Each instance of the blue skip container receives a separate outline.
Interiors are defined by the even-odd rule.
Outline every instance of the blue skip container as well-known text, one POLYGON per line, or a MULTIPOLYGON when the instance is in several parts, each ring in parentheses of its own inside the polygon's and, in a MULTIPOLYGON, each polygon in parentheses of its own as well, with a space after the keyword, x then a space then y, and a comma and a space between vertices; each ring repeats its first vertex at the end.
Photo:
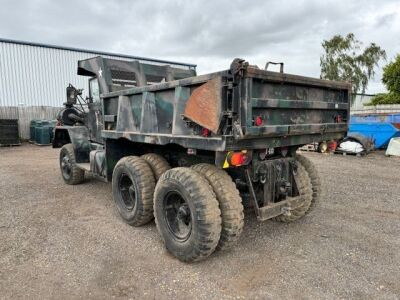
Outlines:
POLYGON ((400 113, 398 114, 377 114, 359 115, 355 115, 351 116, 350 120, 349 129, 349 133, 357 133, 362 135, 369 139, 374 140, 375 148, 380 149, 385 149, 387 146, 391 138, 396 137, 400 137, 400 113))

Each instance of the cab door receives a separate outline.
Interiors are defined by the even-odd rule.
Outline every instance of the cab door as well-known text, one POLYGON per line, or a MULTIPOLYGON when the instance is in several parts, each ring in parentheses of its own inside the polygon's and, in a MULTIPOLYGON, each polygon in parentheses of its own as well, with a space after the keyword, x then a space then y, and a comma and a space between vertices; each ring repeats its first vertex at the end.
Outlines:
POLYGON ((95 76, 94 78, 89 79, 89 95, 90 99, 88 105, 88 126, 89 130, 90 140, 102 144, 103 140, 101 136, 101 133, 103 129, 103 121, 102 106, 102 102, 100 96, 100 92, 98 80, 95 76))

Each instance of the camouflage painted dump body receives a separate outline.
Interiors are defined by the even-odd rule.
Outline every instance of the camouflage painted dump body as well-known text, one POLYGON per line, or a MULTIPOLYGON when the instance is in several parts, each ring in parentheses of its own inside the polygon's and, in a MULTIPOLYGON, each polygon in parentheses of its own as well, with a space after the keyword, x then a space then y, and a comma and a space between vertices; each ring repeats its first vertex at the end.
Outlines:
MULTIPOLYGON (((113 171, 118 161, 127 156, 140 156, 147 153, 155 153, 165 158, 171 166, 190 166, 200 163, 212 163, 221 168, 230 168, 229 173, 244 198, 250 198, 259 220, 269 219, 298 208, 301 201, 296 160, 296 151, 299 146, 309 143, 343 138, 347 131, 351 85, 345 83, 284 74, 282 64, 280 73, 262 70, 239 59, 235 59, 228 70, 199 76, 190 65, 175 66, 146 64, 135 61, 126 62, 97 57, 78 62, 78 74, 91 77, 89 81, 89 98, 85 102, 86 108, 76 112, 78 118, 67 110, 63 110, 63 120, 72 120, 73 126, 56 126, 53 147, 72 143, 77 163, 97 176, 109 181, 113 180, 113 171), (83 166, 90 162, 90 170, 83 166), (234 160, 239 154, 240 160, 234 160), (240 150, 235 153, 230 150, 240 150)), ((79 90, 69 86, 73 94, 67 93, 70 105, 75 105, 79 90)))
POLYGON ((173 63, 162 65, 143 63, 138 62, 140 61, 125 61, 113 59, 107 59, 100 56, 89 59, 78 61, 78 75, 96 77, 99 82, 100 90, 104 93, 122 89, 120 84, 140 86, 144 86, 150 83, 155 83, 163 81, 161 80, 171 81, 197 75, 196 74, 195 65, 184 64, 173 67, 173 63))
POLYGON ((346 83, 329 81, 262 70, 243 62, 232 65, 229 70, 150 85, 139 86, 124 90, 103 93, 104 128, 101 136, 106 139, 115 139, 124 138, 132 141, 163 145, 176 144, 189 148, 217 151, 252 149, 299 145, 326 140, 342 138, 347 131, 347 120, 349 115, 350 85, 346 83), (257 118, 262 120, 261 125, 254 122, 257 118))
MULTIPOLYGON (((96 80, 98 83, 99 92, 102 94, 125 89, 135 86, 145 86, 165 81, 171 81, 196 76, 195 65, 179 63, 171 63, 163 65, 144 63, 137 61, 124 61, 113 59, 107 59, 99 56, 89 59, 78 61, 78 75, 89 76, 96 80)), ((88 118, 87 126, 90 132, 90 140, 99 143, 103 143, 102 133, 104 122, 108 121, 104 116, 102 102, 93 100, 93 91, 89 90, 92 99, 89 103, 88 118)))

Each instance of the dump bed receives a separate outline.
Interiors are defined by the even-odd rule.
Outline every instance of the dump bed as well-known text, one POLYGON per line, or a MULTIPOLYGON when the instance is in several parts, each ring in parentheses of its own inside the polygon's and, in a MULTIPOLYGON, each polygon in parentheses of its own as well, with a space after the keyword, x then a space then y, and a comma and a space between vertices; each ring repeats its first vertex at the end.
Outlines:
POLYGON ((348 83, 329 81, 263 70, 242 62, 225 71, 167 82, 137 87, 102 95, 104 108, 104 129, 102 134, 104 138, 125 138, 133 141, 163 145, 173 143, 189 148, 201 149, 218 151, 299 145, 326 140, 343 138, 347 130, 351 87, 348 83))
POLYGON ((351 87, 348 83, 329 81, 262 70, 255 68, 248 68, 242 83, 242 90, 241 125, 243 129, 243 139, 258 139, 262 137, 289 139, 291 145, 299 143, 304 144, 313 141, 335 139, 346 133, 349 113, 351 87))

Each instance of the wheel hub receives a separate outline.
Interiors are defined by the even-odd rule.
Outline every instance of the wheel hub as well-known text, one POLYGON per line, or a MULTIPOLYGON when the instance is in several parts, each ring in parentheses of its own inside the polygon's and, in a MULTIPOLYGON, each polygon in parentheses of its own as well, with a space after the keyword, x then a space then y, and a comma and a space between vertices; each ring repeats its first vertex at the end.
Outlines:
POLYGON ((127 210, 133 210, 135 206, 136 198, 136 192, 135 187, 132 181, 128 175, 126 174, 122 174, 119 181, 119 189, 122 200, 123 205, 125 206, 127 210))
POLYGON ((67 154, 64 154, 61 160, 61 167, 64 178, 69 178, 71 174, 71 163, 67 154))
POLYGON ((190 212, 188 207, 186 206, 188 205, 183 205, 179 207, 177 215, 177 218, 182 221, 186 223, 187 223, 191 220, 188 220, 188 217, 190 217, 190 212))
POLYGON ((165 218, 168 228, 171 233, 176 239, 180 241, 184 241, 188 239, 191 233, 192 228, 191 215, 190 209, 183 197, 177 192, 171 192, 164 198, 164 214, 165 218))

